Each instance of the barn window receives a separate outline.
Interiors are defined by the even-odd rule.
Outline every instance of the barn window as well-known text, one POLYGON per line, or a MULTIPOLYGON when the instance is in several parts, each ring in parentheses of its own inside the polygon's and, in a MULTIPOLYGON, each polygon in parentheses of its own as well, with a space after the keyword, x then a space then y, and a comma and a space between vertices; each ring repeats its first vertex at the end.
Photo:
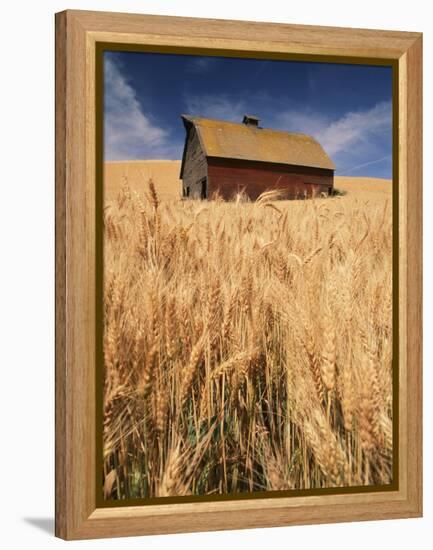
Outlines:
POLYGON ((201 199, 206 199, 207 197, 207 178, 205 178, 201 180, 201 199))
POLYGON ((190 195, 190 188, 188 185, 186 188, 186 197, 189 197, 190 195))

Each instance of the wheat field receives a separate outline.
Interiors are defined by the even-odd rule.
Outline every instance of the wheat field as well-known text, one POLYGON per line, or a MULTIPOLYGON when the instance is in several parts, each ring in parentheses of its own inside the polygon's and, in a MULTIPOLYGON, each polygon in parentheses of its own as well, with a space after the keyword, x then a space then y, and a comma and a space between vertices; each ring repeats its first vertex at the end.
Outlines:
POLYGON ((106 499, 222 494, 347 486, 387 484, 392 481, 392 223, 390 193, 380 193, 368 200, 355 193, 340 197, 301 201, 276 201, 273 193, 264 193, 256 203, 242 202, 160 200, 155 186, 144 181, 141 193, 131 190, 126 179, 116 198, 105 205, 104 268, 104 493, 106 499))

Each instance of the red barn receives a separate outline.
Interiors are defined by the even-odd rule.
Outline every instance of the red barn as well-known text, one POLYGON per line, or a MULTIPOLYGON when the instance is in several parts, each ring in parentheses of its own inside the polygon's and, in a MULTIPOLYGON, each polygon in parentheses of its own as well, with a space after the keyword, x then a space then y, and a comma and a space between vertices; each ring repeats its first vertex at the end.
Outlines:
POLYGON ((325 193, 332 194, 335 166, 322 147, 315 139, 307 135, 259 127, 259 118, 245 115, 242 123, 235 123, 226 121, 181 115, 186 131, 186 135, 180 174, 184 197, 207 199, 217 193, 226 200, 232 199, 237 193, 245 192, 252 201, 265 191, 275 189, 281 190, 285 198, 304 198, 325 193))

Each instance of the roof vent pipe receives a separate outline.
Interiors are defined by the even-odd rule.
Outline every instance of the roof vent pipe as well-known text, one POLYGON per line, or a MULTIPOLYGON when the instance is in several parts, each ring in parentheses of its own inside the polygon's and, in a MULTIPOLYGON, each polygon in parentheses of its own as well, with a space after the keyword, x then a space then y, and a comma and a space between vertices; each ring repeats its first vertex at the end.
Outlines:
POLYGON ((243 120, 243 124, 250 126, 258 127, 260 120, 258 117, 249 115, 244 115, 243 120))

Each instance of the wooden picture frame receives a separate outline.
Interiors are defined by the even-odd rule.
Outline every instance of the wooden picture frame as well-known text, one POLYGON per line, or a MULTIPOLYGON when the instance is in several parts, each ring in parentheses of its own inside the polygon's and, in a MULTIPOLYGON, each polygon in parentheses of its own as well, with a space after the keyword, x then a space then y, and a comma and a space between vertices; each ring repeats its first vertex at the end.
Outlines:
POLYGON ((56 537, 75 539, 278 526, 300 524, 419 517, 422 513, 422 206, 422 37, 421 33, 353 29, 80 11, 71 10, 56 14, 56 537), (398 265, 398 349, 398 479, 392 490, 383 491, 233 500, 225 501, 98 507, 96 495, 96 421, 98 417, 95 382, 95 358, 98 352, 94 328, 99 321, 95 299, 98 284, 96 242, 100 238, 101 224, 96 223, 97 201, 95 182, 101 169, 96 162, 97 103, 96 98, 96 53, 103 43, 118 44, 127 49, 137 46, 163 51, 184 48, 206 54, 285 59, 343 61, 354 63, 382 62, 396 69, 394 97, 398 121, 394 142, 398 148, 394 169, 398 177, 398 265))

